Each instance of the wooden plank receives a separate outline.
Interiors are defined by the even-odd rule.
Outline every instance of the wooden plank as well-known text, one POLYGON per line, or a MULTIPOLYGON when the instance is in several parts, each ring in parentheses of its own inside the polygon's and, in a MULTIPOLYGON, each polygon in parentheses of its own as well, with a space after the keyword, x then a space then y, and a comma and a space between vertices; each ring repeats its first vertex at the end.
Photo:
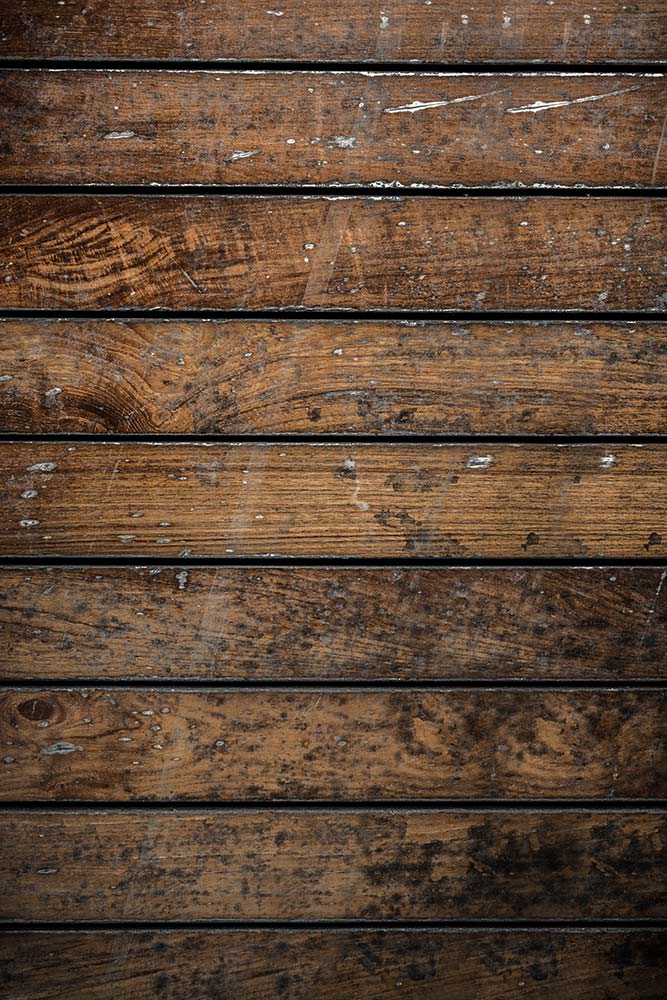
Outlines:
POLYGON ((4 195, 5 238, 0 249, 0 309, 254 309, 311 308, 461 310, 661 310, 667 302, 663 257, 667 231, 667 202, 661 199, 557 197, 328 198, 324 197, 4 195))
POLYGON ((650 434, 667 433, 667 323, 654 323, 334 321, 30 320, 0 320, 0 429, 6 433, 209 433, 240 434, 305 433, 650 434))
POLYGON ((0 812, 0 840, 6 872, 0 906, 0 919, 33 920, 258 920, 567 919, 647 918, 667 916, 662 877, 667 829, 665 813, 632 811, 560 811, 341 810, 62 811, 42 810, 0 812))
POLYGON ((270 800, 353 801, 405 799, 636 799, 667 798, 666 697, 662 691, 393 690, 207 690, 170 692, 152 688, 44 690, 0 690, 0 742, 5 753, 0 799, 12 801, 257 801, 270 800))
POLYGON ((5 568, 0 571, 0 645, 6 652, 0 663, 0 681, 24 681, 33 678, 37 661, 41 680, 163 679, 420 681, 443 680, 664 680, 667 676, 667 571, 658 568, 566 569, 522 568, 433 568, 357 569, 341 567, 296 568, 192 567, 95 567, 5 568))
POLYGON ((338 9, 323 1, 292 0, 290 5, 267 9, 264 0, 210 0, 204 5, 198 2, 136 0, 130 5, 114 0, 99 4, 55 6, 47 0, 17 0, 12 4, 3 4, 0 14, 0 55, 5 57, 224 60, 338 60, 444 62, 618 62, 631 63, 664 59, 667 49, 667 18, 662 0, 637 0, 629 6, 620 0, 608 0, 585 11, 576 0, 560 0, 556 5, 478 0, 473 6, 466 0, 433 0, 429 3, 388 0, 381 5, 365 0, 338 9))
POLYGON ((661 555, 667 542, 667 451, 659 445, 546 445, 314 444, 213 444, 12 442, 0 444, 4 482, 0 502, 0 554, 17 556, 142 555, 425 557, 641 557, 661 555))
POLYGON ((15 1000, 50 1000, 55 995, 66 995, 74 1000, 112 1000, 126 994, 138 1000, 157 1000, 165 995, 196 998, 243 997, 252 1000, 273 1000, 280 995, 295 1000, 341 1000, 341 982, 348 1000, 394 1000, 514 1000, 519 987, 525 1000, 609 1000, 659 1000, 667 967, 667 933, 663 929, 562 931, 490 930, 215 930, 179 931, 11 931, 0 935, 0 988, 15 1000))
POLYGON ((0 73, 0 120, 4 151, 0 166, 1 183, 126 184, 364 184, 409 186, 496 185, 659 185, 667 182, 667 152, 661 139, 667 95, 664 75, 412 74, 236 72, 86 71, 29 70, 0 73))

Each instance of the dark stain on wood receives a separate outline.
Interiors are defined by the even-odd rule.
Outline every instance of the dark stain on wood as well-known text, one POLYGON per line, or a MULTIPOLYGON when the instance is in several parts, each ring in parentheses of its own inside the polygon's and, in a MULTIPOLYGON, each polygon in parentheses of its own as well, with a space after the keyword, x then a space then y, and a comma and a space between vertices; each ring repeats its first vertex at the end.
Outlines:
POLYGON ((50 433, 270 434, 274 433, 589 434, 658 434, 667 432, 667 324, 654 322, 565 322, 329 321, 33 320, 0 322, 0 428, 3 432, 50 433))
POLYGON ((552 556, 637 557, 660 555, 667 540, 667 454, 661 445, 488 445, 370 444, 338 445, 253 444, 21 443, 0 444, 5 479, 0 499, 0 554, 36 557, 47 555, 159 555, 396 557, 400 556, 513 557, 535 559, 552 556))
POLYGON ((251 1000, 313 1000, 340 1000, 342 995, 351 1000, 490 1000, 515 1000, 518 992, 527 1000, 662 1000, 667 961, 667 932, 659 929, 511 931, 475 930, 215 930, 179 931, 16 931, 0 936, 0 987, 15 1000, 51 1000, 55 993, 80 1000, 112 1000, 125 994, 138 1000, 244 998, 251 1000))
POLYGON ((663 257, 667 230, 667 203, 661 199, 620 197, 390 198, 333 197, 4 195, 5 237, 0 249, 0 309, 274 309, 327 308, 363 310, 619 310, 660 311, 667 302, 663 257))
POLYGON ((662 885, 667 822, 664 814, 634 811, 559 811, 343 810, 206 810, 196 811, 8 811, 0 813, 0 843, 7 872, 0 904, 0 919, 63 920, 280 920, 565 919, 646 918, 667 916, 667 902, 662 885))
POLYGON ((350 568, 174 567, 159 568, 94 567, 4 568, 0 573, 0 640, 7 653, 0 663, 0 678, 4 683, 32 679, 37 661, 40 678, 58 681, 124 679, 389 681, 488 680, 664 680, 667 673, 667 570, 656 568, 463 568, 354 569, 350 568))
POLYGON ((4 154, 0 164, 1 183, 68 183, 129 184, 321 184, 429 186, 476 185, 659 185, 667 182, 667 149, 662 141, 667 86, 661 75, 489 75, 232 72, 90 71, 7 71, 0 76, 0 124, 4 154))

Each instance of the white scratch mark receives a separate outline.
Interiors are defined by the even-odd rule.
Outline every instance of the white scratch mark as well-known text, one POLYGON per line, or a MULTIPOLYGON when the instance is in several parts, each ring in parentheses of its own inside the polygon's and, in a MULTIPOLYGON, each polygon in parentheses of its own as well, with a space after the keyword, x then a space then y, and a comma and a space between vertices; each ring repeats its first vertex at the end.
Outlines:
POLYGON ((81 746, 73 744, 69 742, 57 742, 41 749, 39 753, 46 755, 62 755, 84 750, 81 746))
POLYGON ((0 375, 0 383, 5 382, 7 382, 13 380, 13 376, 9 375, 0 375))
POLYGON ((549 102, 536 101, 534 104, 515 108, 510 108, 506 109, 506 113, 516 114, 523 113, 535 113, 551 109, 565 107, 577 104, 593 102, 620 95, 641 89, 641 85, 637 85, 632 87, 596 95, 592 95, 580 98, 549 102))
POLYGON ((186 270, 181 266, 179 264, 179 268, 193 288, 200 294, 204 294, 202 290, 199 286, 186 270))
POLYGON ((129 138, 135 137, 136 133, 132 131, 112 131, 105 134, 102 138, 106 140, 128 139, 129 138))
POLYGON ((615 464, 616 460, 615 455, 611 454, 605 454, 600 460, 600 466, 604 468, 610 468, 615 464))
POLYGON ((384 109, 384 113, 394 114, 397 113, 413 113, 427 109, 436 108, 461 103, 476 101, 488 96, 492 96, 499 91, 494 91, 476 95, 469 95, 462 97, 438 101, 426 102, 415 101, 407 105, 384 109))
POLYGON ((274 10, 269 10, 271 9, 267 10, 266 9, 266 13, 273 16, 280 17, 284 16, 284 11, 274 10))
POLYGON ((225 162, 233 162, 254 156, 260 152, 257 148, 253 150, 243 151, 234 151, 225 157, 225 162))
POLYGON ((666 113, 663 123, 659 141, 654 161, 651 180, 653 184, 656 180, 659 162, 667 128, 667 115, 666 113))
POLYGON ((349 148, 349 149, 354 148, 357 141, 356 137, 350 136, 333 136, 332 142, 337 146, 344 149, 349 148))
POLYGON ((492 456, 488 455, 483 456, 472 456, 466 460, 465 467, 470 469, 487 468, 493 464, 492 456))
POLYGON ((637 649, 642 649, 656 606, 665 582, 667 579, 667 567, 661 574, 653 599, 647 611, 644 625, 637 649))

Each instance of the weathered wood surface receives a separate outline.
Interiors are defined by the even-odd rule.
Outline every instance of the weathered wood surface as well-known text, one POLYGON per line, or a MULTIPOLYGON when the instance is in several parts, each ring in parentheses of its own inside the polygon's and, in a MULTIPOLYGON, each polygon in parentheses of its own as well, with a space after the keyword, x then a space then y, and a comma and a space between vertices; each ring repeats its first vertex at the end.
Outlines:
POLYGON ((254 801, 271 800, 378 801, 396 799, 587 799, 667 799, 666 695, 661 691, 379 690, 208 690, 172 692, 147 688, 68 690, 47 688, 39 690, 0 690, 0 744, 4 750, 0 799, 20 801, 254 801))
POLYGON ((573 322, 329 321, 33 320, 0 320, 0 431, 24 433, 219 433, 230 434, 317 433, 638 434, 667 433, 667 324, 654 322, 573 322))
POLYGON ((647 811, 527 811, 295 810, 107 811, 44 810, 0 812, 0 841, 6 873, 0 905, 0 919, 36 920, 379 919, 608 919, 667 917, 667 901, 662 884, 667 816, 647 811))
POLYGON ((4 235, 0 255, 0 309, 131 309, 143 308, 205 309, 308 308, 460 310, 662 310, 667 302, 664 249, 667 238, 667 201, 632 197, 495 197, 385 198, 333 197, 4 195, 4 235))
POLYGON ((16 0, 0 10, 0 53, 1 57, 224 60, 307 60, 456 62, 621 62, 630 63, 664 59, 667 51, 667 18, 662 0, 639 0, 629 5, 620 0, 603 0, 585 11, 577 0, 559 0, 555 3, 479 0, 473 6, 466 0, 414 0, 387 0, 382 5, 364 0, 338 8, 323 0, 316 3, 300 0, 268 9, 265 0, 178 0, 135 0, 129 5, 122 0, 56 5, 47 0, 16 0))
POLYGON ((667 147, 663 141, 667 84, 661 75, 487 75, 239 72, 83 71, 31 70, 0 73, 0 125, 3 147, 0 183, 127 184, 204 184, 493 185, 657 185, 667 182, 667 147))
POLYGON ((291 1000, 395 1000, 515 1000, 518 992, 526 1000, 662 1000, 667 963, 667 932, 661 929, 564 931, 420 930, 215 930, 181 931, 11 931, 0 935, 0 989, 15 1000, 51 1000, 56 994, 79 1000, 111 1000, 128 994, 137 1000, 240 998, 272 1000, 279 996, 291 1000))
POLYGON ((396 681, 467 680, 665 680, 667 676, 667 570, 656 568, 482 568, 402 568, 398 569, 219 567, 176 566, 160 568, 93 567, 4 568, 0 573, 0 681, 23 681, 33 678, 37 662, 43 680, 171 679, 396 681))
POLYGON ((641 557, 661 555, 667 542, 667 450, 659 445, 589 445, 270 444, 57 443, 12 442, 0 444, 0 466, 4 471, 0 505, 0 554, 18 556, 183 555, 244 556, 435 557, 641 557))

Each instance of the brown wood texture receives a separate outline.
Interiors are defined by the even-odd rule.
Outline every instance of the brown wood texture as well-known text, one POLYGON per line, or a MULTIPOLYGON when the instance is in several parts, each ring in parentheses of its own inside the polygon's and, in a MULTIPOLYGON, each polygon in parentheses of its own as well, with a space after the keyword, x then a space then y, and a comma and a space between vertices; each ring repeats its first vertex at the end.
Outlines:
POLYGON ((22 801, 259 801, 268 800, 379 801, 395 799, 646 799, 667 797, 666 697, 663 691, 391 690, 206 690, 173 692, 147 688, 70 690, 0 690, 0 744, 4 750, 0 799, 22 801))
POLYGON ((422 310, 662 310, 667 302, 664 250, 667 236, 667 201, 629 197, 485 197, 385 198, 333 197, 5 195, 2 202, 5 221, 0 258, 0 308, 7 309, 279 309, 320 308, 422 310))
POLYGON ((0 905, 0 919, 65 920, 285 920, 558 919, 609 919, 666 917, 667 901, 662 884, 667 816, 649 811, 593 811, 309 810, 235 811, 73 810, 36 809, 0 812, 0 841, 6 873, 0 905))
POLYGON ((665 680, 667 673, 667 570, 656 568, 381 568, 174 567, 50 567, 4 568, 0 573, 0 681, 19 682, 33 679, 37 662, 41 680, 177 679, 206 680, 326 681, 558 680, 665 680))
POLYGON ((564 931, 424 930, 215 930, 179 931, 12 931, 0 935, 0 990, 15 1000, 51 1000, 57 994, 80 1000, 111 1000, 127 994, 139 1000, 187 997, 193 1000, 224 998, 318 1000, 406 1000, 515 1000, 518 992, 527 1000, 662 1000, 667 963, 667 933, 661 929, 564 931))
POLYGON ((0 445, 3 482, 0 498, 0 554, 19 556, 159 555, 397 557, 613 557, 632 558, 661 555, 667 542, 667 452, 659 445, 593 445, 267 444, 57 443, 8 442, 0 445))
POLYGON ((47 0, 19 0, 2 5, 0 16, 0 57, 50 58, 256 60, 362 60, 372 63, 395 60, 426 62, 628 62, 664 60, 667 52, 667 17, 661 0, 637 0, 629 5, 621 0, 598 0, 590 9, 573 0, 559 0, 553 3, 495 0, 452 0, 387 0, 382 5, 366 0, 337 7, 323 1, 292 0, 291 4, 267 8, 265 0, 168 0, 135 0, 129 5, 120 0, 91 0, 83 7, 74 3, 53 4, 47 0))
POLYGON ((476 185, 657 185, 667 182, 667 145, 663 142, 667 91, 665 77, 657 74, 489 75, 238 72, 85 71, 21 70, 0 73, 0 126, 3 148, 0 183, 129 184, 320 184, 429 186, 476 185))
POLYGON ((20 433, 181 433, 266 434, 293 433, 568 434, 658 434, 667 432, 667 324, 654 322, 565 322, 337 321, 33 320, 0 320, 0 431, 20 433))

